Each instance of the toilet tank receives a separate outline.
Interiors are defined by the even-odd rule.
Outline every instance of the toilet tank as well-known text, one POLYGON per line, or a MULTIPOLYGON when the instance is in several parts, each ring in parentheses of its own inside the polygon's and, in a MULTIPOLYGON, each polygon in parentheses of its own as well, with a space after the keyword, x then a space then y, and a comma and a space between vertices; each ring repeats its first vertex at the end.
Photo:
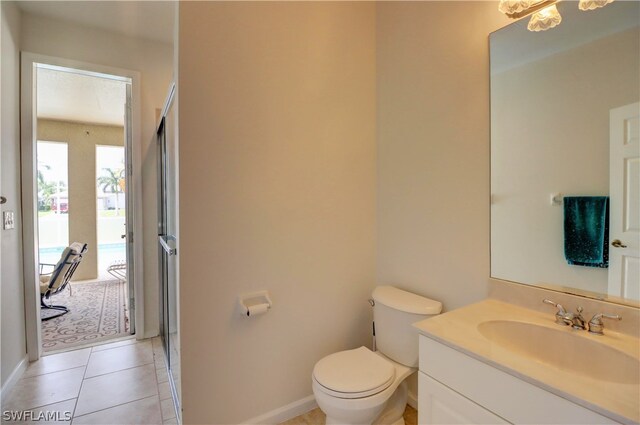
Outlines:
POLYGON ((390 286, 377 286, 372 295, 374 302, 374 320, 376 343, 376 349, 384 355, 397 362, 410 367, 418 367, 418 331, 411 324, 440 313, 442 308, 442 303, 390 286))

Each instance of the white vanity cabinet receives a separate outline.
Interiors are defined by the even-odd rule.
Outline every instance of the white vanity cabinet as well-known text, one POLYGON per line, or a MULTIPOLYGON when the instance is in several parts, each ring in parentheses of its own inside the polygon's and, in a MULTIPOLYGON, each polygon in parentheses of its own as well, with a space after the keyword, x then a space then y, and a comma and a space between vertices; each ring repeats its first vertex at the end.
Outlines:
POLYGON ((419 384, 419 424, 457 424, 461 425, 474 424, 507 424, 508 422, 479 405, 468 399, 444 385, 433 379, 421 371, 418 378, 419 384))
POLYGON ((614 424, 618 422, 601 415, 510 374, 428 337, 420 335, 420 353, 418 411, 420 424, 502 424, 506 423, 525 424, 614 424))

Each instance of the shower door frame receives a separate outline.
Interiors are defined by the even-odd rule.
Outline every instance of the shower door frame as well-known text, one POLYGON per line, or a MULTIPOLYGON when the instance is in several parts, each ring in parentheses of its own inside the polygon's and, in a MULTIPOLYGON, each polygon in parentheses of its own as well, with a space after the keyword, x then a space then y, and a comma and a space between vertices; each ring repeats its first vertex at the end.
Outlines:
MULTIPOLYGON (((158 235, 159 331, 165 356, 169 381, 177 417, 181 419, 181 408, 180 383, 176 381, 174 374, 174 364, 180 366, 180 355, 174 361, 171 344, 180 339, 179 273, 179 259, 178 255, 179 235, 179 218, 178 203, 179 195, 178 174, 177 130, 178 123, 176 115, 172 118, 167 129, 167 120, 173 111, 176 92, 176 87, 174 82, 170 87, 168 95, 160 117, 160 121, 157 130, 157 152, 158 222, 157 231, 158 235), (175 262, 174 267, 175 272, 174 283, 175 310, 172 312, 170 307, 169 276, 168 270, 171 259, 175 262), (169 215, 167 211, 170 207, 168 202, 173 202, 174 229, 169 229, 169 215), (173 312, 175 325, 177 335, 176 339, 171 339, 171 316, 173 312), (173 139, 172 152, 167 151, 167 131, 171 132, 173 139), (169 181, 173 177, 173 199, 167 199, 169 181), (166 160, 171 154, 174 159, 173 164, 175 168, 171 174, 166 160), (172 230, 174 234, 166 233, 172 230)), ((179 352, 179 342, 177 347, 179 352)))

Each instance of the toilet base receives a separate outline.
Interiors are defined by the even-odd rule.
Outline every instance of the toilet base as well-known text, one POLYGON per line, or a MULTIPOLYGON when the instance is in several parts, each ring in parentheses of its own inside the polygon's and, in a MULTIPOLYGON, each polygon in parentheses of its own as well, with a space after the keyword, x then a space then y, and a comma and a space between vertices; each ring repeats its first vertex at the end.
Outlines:
MULTIPOLYGON (((326 425, 405 425, 403 414, 406 408, 408 389, 406 381, 403 381, 394 392, 390 399, 382 406, 382 410, 373 421, 364 419, 368 416, 367 411, 351 412, 351 420, 347 422, 344 418, 340 419, 327 415, 326 420, 326 425)), ((376 415, 375 408, 369 410, 370 414, 376 415)), ((328 410, 325 405, 324 411, 328 410)), ((345 412, 340 412, 345 416, 345 412)), ((323 407, 321 403, 320 407, 323 407)))
MULTIPOLYGON (((328 425, 345 425, 343 421, 337 420, 326 416, 326 420, 325 424, 328 425)), ((388 425, 405 425, 404 417, 402 415, 401 417, 391 424, 385 424, 388 425)), ((363 424, 357 424, 360 425, 365 425, 363 424)))
POLYGON ((405 425, 403 414, 406 408, 408 396, 408 387, 405 379, 398 387, 392 396, 387 402, 384 409, 378 418, 374 421, 372 425, 405 425))
POLYGON ((404 417, 401 417, 401 418, 397 420, 397 421, 392 424, 393 425, 405 425, 404 417))

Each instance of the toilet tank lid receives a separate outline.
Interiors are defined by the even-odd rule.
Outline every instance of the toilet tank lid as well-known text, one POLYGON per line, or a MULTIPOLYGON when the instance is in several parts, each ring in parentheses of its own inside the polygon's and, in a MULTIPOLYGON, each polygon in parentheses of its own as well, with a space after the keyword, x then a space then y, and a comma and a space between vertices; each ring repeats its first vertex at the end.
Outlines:
POLYGON ((440 302, 390 286, 379 286, 374 289, 372 296, 375 302, 397 310, 409 313, 431 315, 440 313, 442 309, 442 304, 440 302))

